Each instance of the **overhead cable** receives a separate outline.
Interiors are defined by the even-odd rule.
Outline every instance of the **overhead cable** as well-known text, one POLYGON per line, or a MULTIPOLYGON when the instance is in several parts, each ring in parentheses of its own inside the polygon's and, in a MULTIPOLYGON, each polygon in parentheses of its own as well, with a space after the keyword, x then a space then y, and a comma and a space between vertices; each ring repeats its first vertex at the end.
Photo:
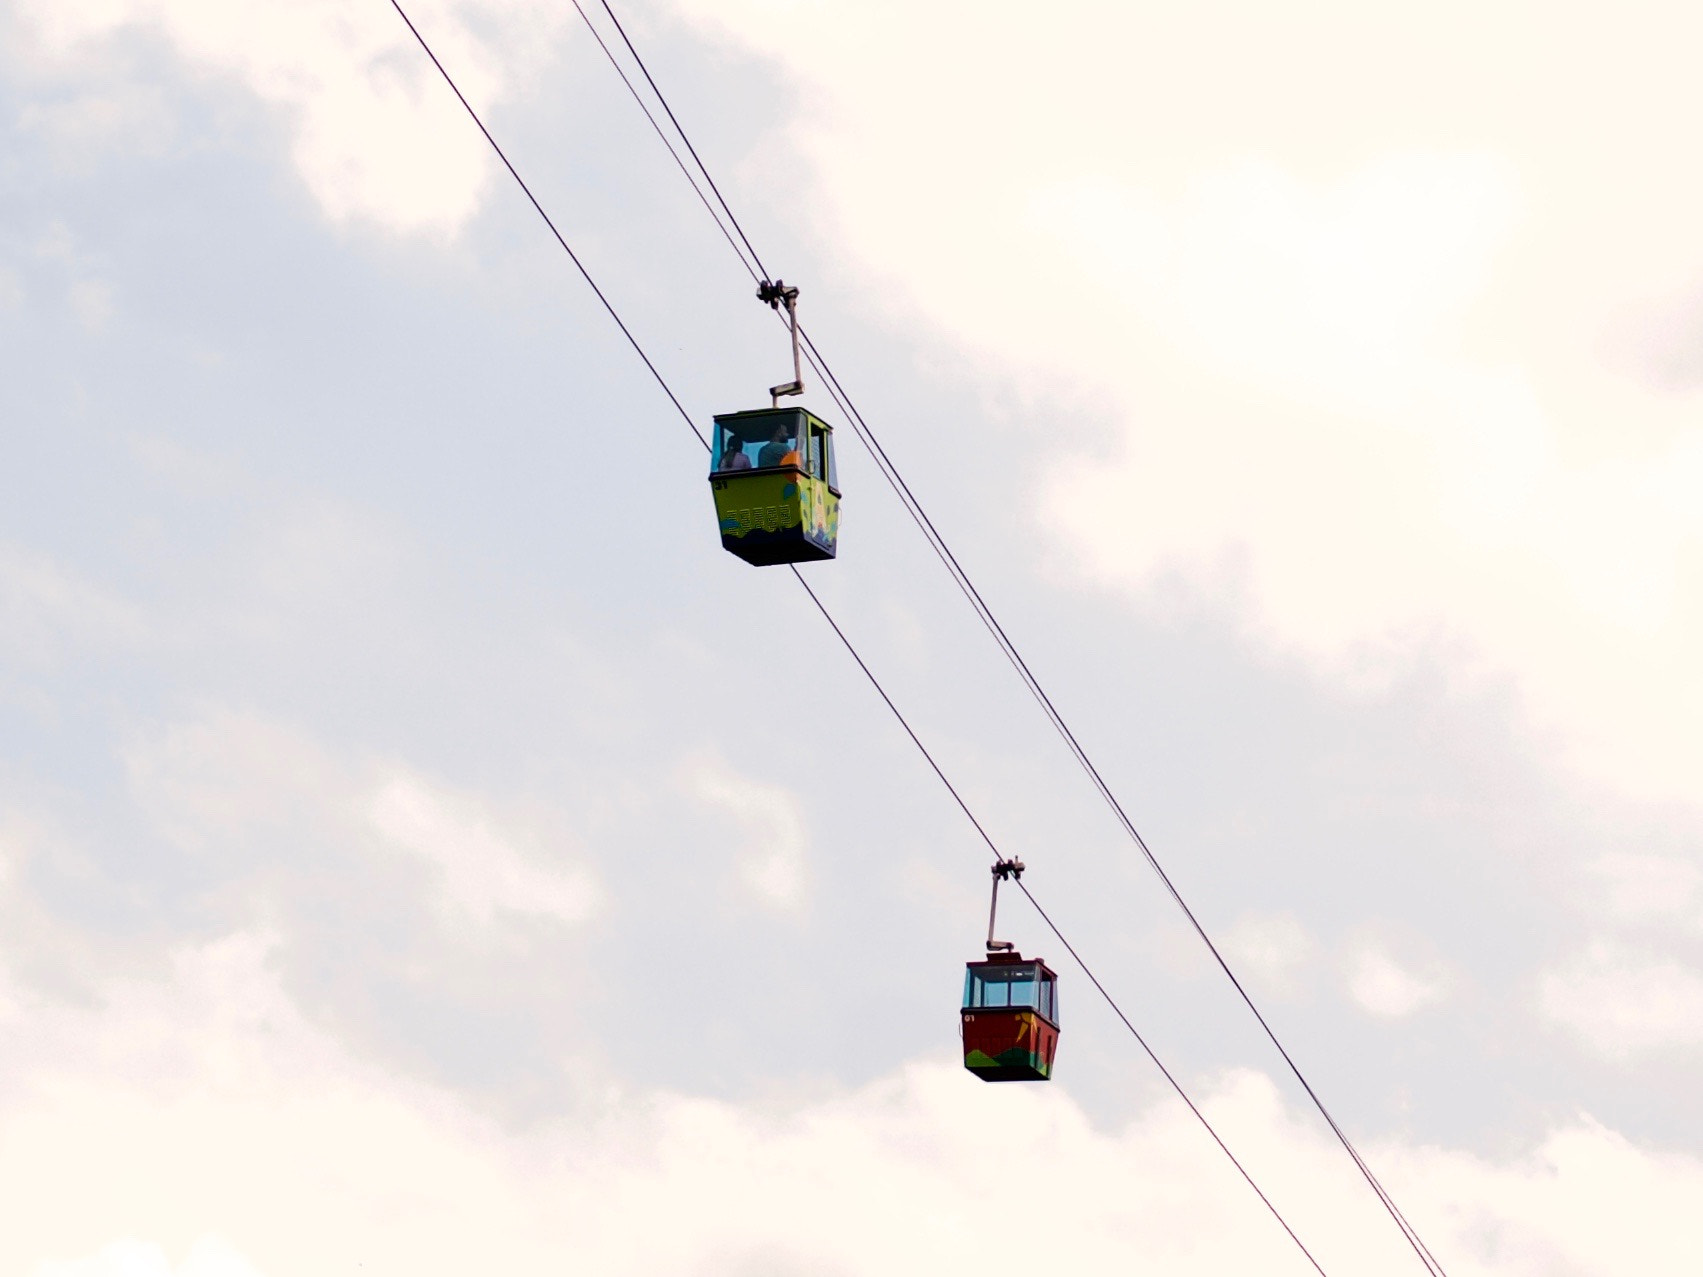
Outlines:
POLYGON ((656 134, 730 246, 756 282, 765 277, 759 264, 755 267, 746 261, 745 256, 698 184, 697 180, 677 151, 666 133, 587 13, 579 0, 573 0, 574 6, 604 55, 623 82, 656 134))
MULTIPOLYGON (((390 0, 396 11, 574 264, 701 444, 709 445, 687 411, 574 252, 400 4, 399 0, 390 0)), ((1326 1277, 1322 1267, 1174 1076, 1159 1059, 1025 887, 1024 893, 1169 1083, 1319 1275, 1326 1277)), ((1004 857, 978 818, 926 747, 834 617, 795 566, 790 568, 793 575, 985 844, 1002 861, 1004 857)))
POLYGON ((399 3, 392 0, 393 6, 491 147, 561 247, 657 383, 707 450, 709 444, 644 350, 497 142, 399 3))
MULTIPOLYGON (((1320 1277, 1324 1277, 1324 1269, 1223 1139, 1173 1073, 1169 1070, 1021 879, 1015 875, 1016 885, 1156 1068, 1202 1126, 1320 1277)), ((790 569, 864 674, 994 855, 997 863, 1007 863, 1006 859, 850 641, 795 566, 790 569)))
MULTIPOLYGON (((1115 794, 874 433, 807 332, 802 333, 810 361, 885 478, 953 580, 1128 837, 1132 840, 1225 976, 1422 1263, 1434 1277, 1448 1276, 1325 1104, 1147 843, 1115 794)), ((768 279, 767 269, 608 1, 599 1, 750 257, 738 253, 743 264, 768 279)), ((580 13, 640 107, 656 127, 656 119, 581 7, 580 13)), ((690 173, 685 175, 731 245, 733 240, 690 173)), ((668 148, 684 171, 678 152, 668 148)))

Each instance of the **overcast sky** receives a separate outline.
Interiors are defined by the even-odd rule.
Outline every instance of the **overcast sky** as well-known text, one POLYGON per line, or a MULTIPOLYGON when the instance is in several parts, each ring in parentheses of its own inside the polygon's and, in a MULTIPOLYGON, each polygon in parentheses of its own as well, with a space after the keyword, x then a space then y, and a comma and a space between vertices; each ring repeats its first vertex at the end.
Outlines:
MULTIPOLYGON (((1311 1271, 1019 897, 1000 930, 1062 972, 1063 1037, 1051 1085, 985 1086, 955 1060, 961 964, 981 947, 989 855, 792 580, 720 551, 701 450, 383 0, 0 0, 0 1272, 28 1277, 320 1277, 340 1273, 892 1277, 1015 1268, 1194 1276, 1311 1271)), ((1196 3, 637 0, 618 10, 771 270, 802 286, 803 317, 853 397, 1284 1040, 1452 1277, 1693 1276, 1703 1265, 1703 806, 1703 425, 1700 14, 1680 5, 1196 3)), ((806 573, 1029 885, 1333 1275, 1424 1272, 842 427, 842 557, 806 573)), ((566 0, 417 0, 412 14, 700 426, 790 376, 783 334, 566 0)))

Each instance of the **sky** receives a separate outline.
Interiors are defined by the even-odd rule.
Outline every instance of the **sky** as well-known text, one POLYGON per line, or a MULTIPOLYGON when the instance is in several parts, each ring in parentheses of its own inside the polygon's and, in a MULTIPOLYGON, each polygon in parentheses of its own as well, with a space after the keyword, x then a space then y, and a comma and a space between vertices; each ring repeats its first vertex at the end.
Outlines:
MULTIPOLYGON (((32 1277, 322 1277, 326 1274, 903 1275, 1019 1266, 1180 1276, 1312 1272, 1026 903, 1007 894, 1000 932, 1061 972, 1062 1038, 1051 1084, 986 1086, 956 1059, 961 966, 983 943, 990 855, 789 575, 721 552, 700 447, 406 32, 380 0, 0 0, 0 1273, 32 1277)), ((1452 1277, 1696 1273, 1703 1188, 1703 732, 1703 257, 1696 15, 1680 6, 1110 4, 649 0, 616 9, 769 268, 798 286, 809 331, 1149 842, 1331 1109, 1452 1277)), ((965 605, 819 386, 803 402, 840 428, 841 556, 805 574, 1029 887, 1331 1274, 1424 1271, 965 605)), ((784 334, 568 2, 417 0, 412 16, 700 428, 791 376, 784 334)))

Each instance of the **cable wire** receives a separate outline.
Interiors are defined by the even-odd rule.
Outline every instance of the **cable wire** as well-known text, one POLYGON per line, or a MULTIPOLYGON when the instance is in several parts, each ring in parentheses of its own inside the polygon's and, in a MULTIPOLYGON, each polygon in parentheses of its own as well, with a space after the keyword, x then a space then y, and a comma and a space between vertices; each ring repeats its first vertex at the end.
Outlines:
MULTIPOLYGON (((1448 1276, 1311 1084, 1147 843, 1052 700, 855 405, 808 334, 801 328, 809 359, 853 429, 955 583, 1129 837, 1133 841, 1289 1069, 1429 1273, 1436 1277, 1448 1276)), ((757 252, 608 1, 600 0, 623 42, 764 279, 769 276, 757 252)), ((621 77, 646 114, 656 123, 635 87, 623 72, 621 77)), ((707 202, 694 180, 690 182, 702 201, 707 202)))
MULTIPOLYGON (((553 235, 701 444, 709 446, 686 410, 508 158, 397 0, 390 0, 393 7, 546 224, 553 235)), ((1173 1075, 1159 1059, 1025 886, 1025 895, 1190 1110, 1320 1276, 1326 1277, 1325 1271, 1173 1075)), ((1005 859, 994 841, 827 608, 796 566, 789 565, 790 571, 985 844, 999 860, 1005 859)))
POLYGON ((1173 1089, 1199 1120, 1245 1180, 1279 1222, 1316 1271, 1324 1273, 1318 1262, 1290 1227, 1241 1163, 1219 1137, 1209 1122, 1146 1041, 1090 968, 1019 877, 1013 880, 1048 928, 1065 948, 1077 965, 1173 1089))
POLYGON ((699 186, 696 179, 675 148, 664 130, 591 19, 579 0, 573 0, 574 6, 594 39, 640 109, 656 134, 730 246, 756 282, 762 278, 760 264, 754 268, 745 258, 744 254, 699 186))
MULTIPOLYGON (((1179 1082, 1132 1023, 1116 1001, 1018 876, 1014 878, 1016 885, 1168 1083, 1319 1275, 1325 1277, 1324 1269, 1179 1082)), ((795 565, 791 571, 895 718, 999 862, 1007 860, 883 687, 795 565)))
POLYGON ((630 330, 492 135, 397 0, 390 0, 394 8, 524 194, 647 369, 704 447, 709 449, 709 443, 630 330))
POLYGON ((682 141, 685 145, 739 236, 764 279, 770 278, 757 252, 710 174, 648 69, 607 0, 600 0, 603 8, 610 18, 682 141))

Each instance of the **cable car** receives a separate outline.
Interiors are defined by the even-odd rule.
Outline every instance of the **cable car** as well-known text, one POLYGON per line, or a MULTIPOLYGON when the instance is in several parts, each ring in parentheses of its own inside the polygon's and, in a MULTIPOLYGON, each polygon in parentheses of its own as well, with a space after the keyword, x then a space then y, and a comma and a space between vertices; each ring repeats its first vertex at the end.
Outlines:
POLYGON ((1059 1035, 1056 975, 1041 959, 1027 960, 1014 950, 967 963, 961 1020, 965 1068, 985 1081, 1050 1080, 1059 1035))
POLYGON ((1020 860, 999 860, 993 867, 993 892, 985 959, 967 963, 961 1014, 961 1030, 965 1068, 985 1081, 1050 1081, 1059 1034, 1057 976, 1042 959, 1024 959, 1009 942, 993 939, 999 881, 1007 877, 1020 877, 1024 867, 1020 860))
POLYGON ((803 394, 797 319, 797 289, 779 280, 759 286, 758 297, 776 309, 786 305, 791 333, 795 380, 770 389, 771 407, 714 416, 710 479, 723 548, 752 565, 761 566, 833 559, 836 555, 840 496, 833 450, 832 427, 803 408, 778 406, 780 396, 803 394))
POLYGON ((710 477, 723 548, 750 564, 759 566, 833 559, 836 555, 840 497, 833 457, 831 427, 803 408, 773 408, 716 415, 710 477))

